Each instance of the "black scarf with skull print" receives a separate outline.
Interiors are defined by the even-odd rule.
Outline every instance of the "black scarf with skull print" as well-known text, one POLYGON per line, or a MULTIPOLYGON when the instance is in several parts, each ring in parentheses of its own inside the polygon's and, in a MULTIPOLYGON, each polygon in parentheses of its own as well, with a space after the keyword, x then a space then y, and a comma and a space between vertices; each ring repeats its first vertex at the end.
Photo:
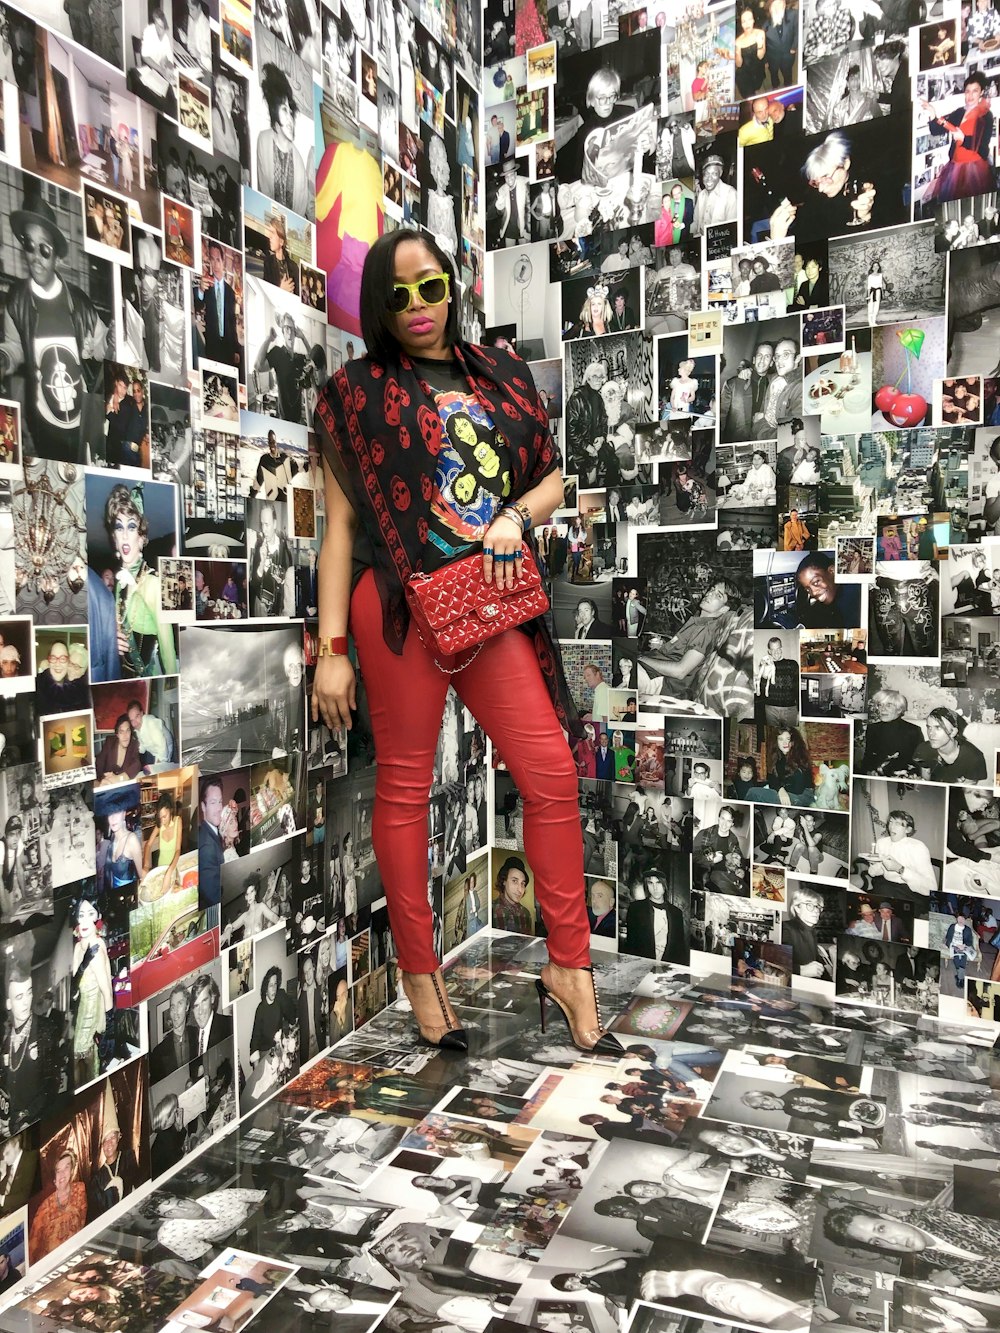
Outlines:
MULTIPOLYGON (((411 360, 402 352, 397 362, 387 366, 367 358, 351 360, 329 380, 317 403, 315 423, 325 458, 354 507, 372 545, 374 574, 383 612, 383 634, 388 648, 401 655, 410 619, 403 589, 408 579, 422 568, 437 460, 445 432, 432 389, 411 360)), ((509 351, 460 342, 452 349, 465 378, 509 447, 511 476, 510 499, 517 499, 561 466, 547 416, 526 363, 509 351)), ((562 725, 573 736, 583 732, 565 682, 559 652, 546 619, 539 618, 523 628, 532 635, 539 662, 562 725)))

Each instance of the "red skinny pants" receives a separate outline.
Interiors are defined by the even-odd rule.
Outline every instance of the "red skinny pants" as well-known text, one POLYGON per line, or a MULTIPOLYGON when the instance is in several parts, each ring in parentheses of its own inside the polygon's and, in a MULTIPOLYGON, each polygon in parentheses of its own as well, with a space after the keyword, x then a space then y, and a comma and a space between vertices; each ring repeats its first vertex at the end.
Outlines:
POLYGON ((450 677, 441 671, 412 626, 399 656, 384 643, 381 605, 372 571, 368 570, 357 584, 351 599, 350 624, 367 693, 377 757, 377 767, 372 836, 400 965, 408 973, 431 973, 440 965, 433 949, 433 919, 427 891, 428 808, 435 756, 449 683, 498 747, 523 799, 524 851, 534 878, 534 891, 548 931, 548 953, 555 964, 574 969, 590 965, 590 935, 585 903, 582 842, 575 764, 559 724, 530 639, 515 629, 489 640, 469 667, 450 677))

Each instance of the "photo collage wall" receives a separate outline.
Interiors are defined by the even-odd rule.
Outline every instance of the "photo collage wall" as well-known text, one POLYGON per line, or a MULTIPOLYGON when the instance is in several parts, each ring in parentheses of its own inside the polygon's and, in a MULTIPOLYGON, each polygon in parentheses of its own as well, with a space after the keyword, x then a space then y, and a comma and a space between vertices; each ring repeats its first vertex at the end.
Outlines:
MULTIPOLYGON (((371 835, 375 757, 362 686, 355 727, 339 734, 311 722, 324 494, 311 413, 328 376, 364 351, 357 311, 363 260, 375 237, 396 225, 424 227, 454 259, 468 339, 513 347, 529 364, 563 452, 566 504, 536 536, 581 733, 573 738, 594 956, 656 961, 835 999, 880 1022, 939 1016, 992 1031, 1000 1018, 1000 556, 1000 409, 997 148, 1000 13, 989 0, 648 4, 473 0, 29 0, 0 4, 0 837, 0 961, 5 1008, 0 1068, 0 1283, 8 1286, 124 1198, 177 1165, 402 996, 371 835)), ((443 719, 428 826, 428 892, 442 956, 488 925, 534 939, 545 933, 522 840, 522 797, 453 692, 443 719)), ((252 1292, 287 1280, 251 1247, 216 1257, 205 1282, 252 1292)), ((146 1223, 185 1262, 198 1260, 182 1211, 146 1223)), ((336 1223, 366 1238, 384 1218, 347 1202, 336 1223)), ((221 1202, 234 1231, 262 1196, 254 1184, 221 1202)), ((183 1288, 187 1326, 196 1326, 208 1296, 183 1288)), ((202 1191, 216 1186, 210 1150, 193 1163, 202 1191)), ((251 1122, 262 1154, 275 1150, 265 1113, 251 1122)), ((402 1082, 366 1093, 369 1107, 401 1095, 402 1082)), ((394 1043, 412 1042, 412 1019, 402 1014, 394 1043)), ((339 1106, 328 1083, 311 1106, 339 1106)))
MULTIPOLYGON (((485 8, 483 108, 487 263, 484 340, 515 348, 530 364, 562 446, 567 506, 538 534, 568 679, 584 727, 575 742, 593 947, 810 991, 866 1008, 993 1024, 1000 1019, 1000 802, 996 795, 1000 715, 1000 369, 997 351, 1000 285, 996 102, 1000 77, 1000 13, 991 1, 664 3, 491 3, 485 8)), ((494 788, 493 924, 543 936, 521 838, 521 796, 502 769, 494 788), (507 857, 519 860, 512 892, 503 873, 507 857)))
MULTIPOLYGON (((61 1244, 282 1087, 319 1052, 395 1000, 400 986, 371 839, 375 763, 362 686, 358 722, 348 736, 313 723, 310 708, 317 635, 317 561, 326 521, 312 410, 330 374, 363 351, 358 312, 361 268, 371 242, 394 225, 427 226, 456 261, 467 321, 483 298, 479 147, 480 17, 471 4, 399 0, 163 0, 91 0, 87 3, 0 4, 0 954, 5 1017, 0 1035, 0 1289, 5 1290, 61 1244)), ((442 952, 488 922, 485 736, 464 709, 451 707, 442 734, 428 847, 428 884, 442 952)), ((253 1256, 236 1258, 239 1281, 254 1282, 253 1256)))

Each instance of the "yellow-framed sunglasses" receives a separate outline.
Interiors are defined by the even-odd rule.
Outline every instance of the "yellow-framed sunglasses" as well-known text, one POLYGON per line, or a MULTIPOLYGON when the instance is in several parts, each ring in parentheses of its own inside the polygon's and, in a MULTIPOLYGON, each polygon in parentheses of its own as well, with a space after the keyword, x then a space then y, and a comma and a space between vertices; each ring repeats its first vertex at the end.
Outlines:
POLYGON ((395 283, 389 300, 389 309, 393 314, 404 314, 411 306, 414 293, 418 293, 422 302, 428 306, 437 306, 448 298, 450 287, 450 274, 442 273, 428 276, 414 283, 395 283))

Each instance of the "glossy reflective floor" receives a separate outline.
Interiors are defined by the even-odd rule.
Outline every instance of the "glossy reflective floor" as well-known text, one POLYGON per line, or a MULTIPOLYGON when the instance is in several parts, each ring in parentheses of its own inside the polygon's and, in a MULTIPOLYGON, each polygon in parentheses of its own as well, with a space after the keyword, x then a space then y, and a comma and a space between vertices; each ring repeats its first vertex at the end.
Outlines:
POLYGON ((952 1026, 918 1016, 815 1003, 789 993, 614 956, 596 964, 602 1007, 628 1051, 624 1059, 589 1059, 565 1043, 565 1027, 540 1032, 534 980, 544 959, 542 944, 497 935, 474 940, 449 966, 449 987, 472 1044, 467 1059, 418 1047, 410 1015, 397 1006, 365 1025, 60 1268, 0 1321, 0 1328, 41 1330, 326 1329, 360 1333, 378 1324, 397 1333, 509 1333, 513 1329, 724 1333, 731 1329, 901 1329, 945 1333, 1000 1329, 1000 1065, 991 1048, 992 1024, 952 1026))

